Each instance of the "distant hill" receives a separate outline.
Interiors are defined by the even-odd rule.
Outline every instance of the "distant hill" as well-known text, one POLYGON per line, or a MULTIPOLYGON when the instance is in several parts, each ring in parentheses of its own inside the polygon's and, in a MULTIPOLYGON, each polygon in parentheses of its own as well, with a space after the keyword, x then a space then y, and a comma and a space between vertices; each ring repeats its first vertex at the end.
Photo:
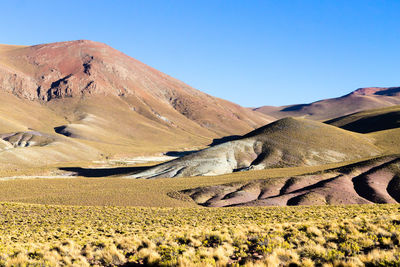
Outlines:
MULTIPOLYGON (((84 40, 27 46, 0 45, 0 94, 2 98, 0 105, 0 134, 36 131, 44 134, 61 135, 74 139, 106 156, 160 153, 164 151, 206 146, 214 139, 233 134, 243 134, 274 120, 270 117, 218 98, 203 93, 102 43, 84 40)), ((21 152, 33 147, 25 147, 13 151, 18 159, 21 152)), ((39 157, 44 147, 48 150, 52 146, 43 146, 36 148, 39 157)), ((69 154, 69 160, 75 160, 75 156, 69 154)), ((98 158, 94 156, 87 159, 98 158)))
POLYGON ((351 114, 330 120, 324 122, 332 125, 348 130, 361 133, 367 133, 384 130, 396 128, 400 127, 400 106, 394 106, 385 108, 368 110, 351 114))
POLYGON ((151 168, 132 175, 129 177, 140 178, 176 177, 207 175, 216 175, 245 170, 263 169, 281 167, 310 166, 374 156, 380 154, 381 150, 373 144, 374 139, 319 122, 300 118, 285 118, 269 124, 253 131, 233 141, 226 142, 151 168))
POLYGON ((315 120, 327 120, 365 110, 391 106, 396 105, 400 105, 400 87, 369 87, 367 88, 361 88, 341 97, 321 100, 308 104, 301 104, 277 107, 269 106, 265 106, 253 109, 254 110, 264 114, 278 118, 288 117, 289 116, 302 117, 315 120))

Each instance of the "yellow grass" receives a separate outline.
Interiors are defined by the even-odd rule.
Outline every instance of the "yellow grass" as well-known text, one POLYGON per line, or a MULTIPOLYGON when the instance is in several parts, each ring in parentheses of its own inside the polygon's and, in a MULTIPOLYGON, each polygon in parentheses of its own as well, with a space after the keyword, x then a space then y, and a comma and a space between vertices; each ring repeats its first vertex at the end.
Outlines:
POLYGON ((382 205, 311 207, 261 208, 158 208, 49 206, 26 204, 0 203, 0 265, 12 266, 29 264, 50 266, 65 265, 89 266, 87 265, 108 266, 131 264, 174 266, 225 266, 229 264, 243 264, 249 266, 272 266, 293 264, 307 266, 330 264, 336 266, 359 266, 367 264, 374 266, 398 266, 400 262, 400 251, 398 245, 400 238, 400 226, 399 205, 382 205))
POLYGON ((393 112, 397 112, 400 111, 400 106, 396 104, 396 106, 385 107, 376 109, 370 109, 359 112, 341 117, 336 119, 332 119, 335 121, 332 125, 337 125, 339 126, 347 124, 352 122, 358 119, 372 117, 393 112))
POLYGON ((396 129, 391 129, 375 132, 373 132, 367 135, 377 140, 376 141, 376 145, 384 149, 384 150, 386 154, 395 153, 400 153, 400 128, 394 128, 396 129))
POLYGON ((13 50, 26 47, 28 46, 18 45, 12 45, 4 44, 0 44, 0 52, 12 51, 13 50))

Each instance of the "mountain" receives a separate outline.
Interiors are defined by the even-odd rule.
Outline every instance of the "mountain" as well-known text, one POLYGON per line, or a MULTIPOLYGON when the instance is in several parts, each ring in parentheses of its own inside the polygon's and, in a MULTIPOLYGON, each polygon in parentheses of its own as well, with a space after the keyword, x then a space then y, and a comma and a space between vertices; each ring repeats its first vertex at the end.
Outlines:
POLYGON ((311 166, 357 159, 380 155, 381 150, 374 145, 374 139, 364 135, 348 131, 320 122, 298 118, 284 118, 255 130, 233 141, 228 141, 169 162, 164 163, 132 175, 130 177, 137 178, 183 177, 205 175, 218 175, 237 171, 300 166, 311 166))
MULTIPOLYGON (((214 139, 230 134, 245 133, 269 122, 275 119, 262 115, 225 100, 213 97, 197 90, 182 82, 152 68, 102 43, 84 40, 74 41, 28 46, 0 45, 0 94, 2 98, 0 105, 0 134, 29 135, 31 131, 58 140, 62 136, 64 141, 73 139, 82 146, 89 147, 106 157, 146 154, 193 147, 203 147, 214 139)), ((18 155, 32 146, 23 147, 18 146, 19 150, 11 149, 18 155)), ((35 146, 39 154, 41 149, 51 145, 35 146)), ((76 160, 75 155, 69 155, 69 160, 76 160)), ((99 157, 91 156, 89 160, 99 157)))
POLYGON ((348 94, 341 97, 322 100, 307 104, 301 104, 278 107, 269 106, 265 106, 253 109, 254 110, 264 114, 278 118, 288 117, 289 116, 302 117, 315 120, 327 120, 365 110, 391 106, 400 104, 400 87, 369 87, 367 88, 360 88, 348 94))

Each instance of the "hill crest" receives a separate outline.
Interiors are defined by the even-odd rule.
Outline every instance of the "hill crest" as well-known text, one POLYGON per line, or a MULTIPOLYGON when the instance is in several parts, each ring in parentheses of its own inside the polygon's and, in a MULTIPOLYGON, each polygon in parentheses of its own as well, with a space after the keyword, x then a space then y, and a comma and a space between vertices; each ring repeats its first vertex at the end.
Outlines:
POLYGON ((255 170, 284 167, 313 166, 374 156, 380 154, 381 150, 373 144, 374 140, 364 135, 348 131, 320 122, 297 118, 284 118, 255 130, 233 141, 229 141, 200 151, 166 163, 161 164, 144 171, 130 175, 135 178, 183 177, 187 176, 216 175, 245 170, 255 170))
POLYGON ((322 121, 332 119, 365 110, 392 106, 396 105, 400 105, 400 87, 368 87, 364 88, 360 88, 350 93, 340 97, 320 100, 312 103, 290 105, 278 107, 270 106, 263 106, 252 110, 254 110, 278 119, 290 116, 301 117, 322 121))
POLYGON ((396 96, 400 95, 400 87, 368 87, 364 88, 360 88, 349 94, 352 95, 364 95, 362 96, 371 95, 381 95, 392 96, 396 96))

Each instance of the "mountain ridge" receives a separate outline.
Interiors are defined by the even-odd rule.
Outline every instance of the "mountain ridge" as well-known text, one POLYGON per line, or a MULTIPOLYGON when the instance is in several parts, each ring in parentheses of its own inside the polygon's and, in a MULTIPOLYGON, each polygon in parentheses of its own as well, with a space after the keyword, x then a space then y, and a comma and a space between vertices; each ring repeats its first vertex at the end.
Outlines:
POLYGON ((339 97, 319 100, 311 103, 289 105, 277 107, 273 106, 264 106, 251 109, 253 110, 277 118, 277 119, 289 116, 295 116, 322 121, 332 119, 365 110, 392 106, 400 104, 400 87, 367 87, 363 88, 359 88, 345 95, 339 97))

